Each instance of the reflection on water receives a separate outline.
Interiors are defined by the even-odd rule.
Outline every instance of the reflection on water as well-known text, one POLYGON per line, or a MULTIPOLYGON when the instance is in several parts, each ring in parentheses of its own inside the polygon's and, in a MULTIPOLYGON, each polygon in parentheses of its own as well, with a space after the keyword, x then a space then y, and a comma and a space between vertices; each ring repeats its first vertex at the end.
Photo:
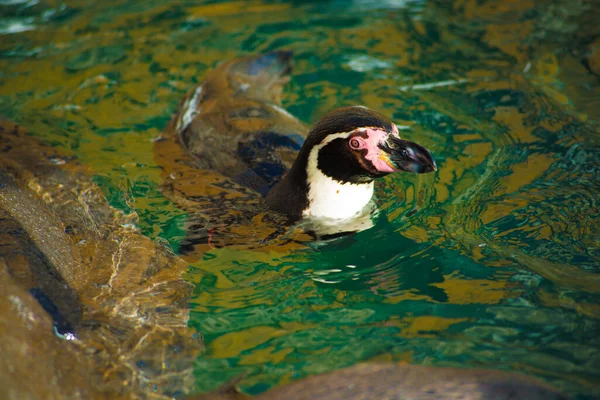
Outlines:
MULTIPOLYGON (((285 2, 169 2, 165 0, 98 2, 78 0, 63 2, 1 2, 1 103, 3 116, 16 120, 37 136, 71 152, 96 171, 96 178, 115 207, 139 212, 144 233, 179 248, 189 211, 165 198, 159 189, 165 178, 153 155, 154 143, 181 98, 217 62, 242 54, 285 48, 295 51, 296 67, 282 100, 286 109, 309 123, 337 105, 361 103, 392 117, 406 135, 433 151, 440 170, 428 176, 392 175, 377 187, 380 210, 375 227, 350 237, 291 248, 243 243, 190 256, 189 280, 196 284, 192 322, 206 336, 207 352, 197 361, 197 389, 206 390, 246 372, 240 386, 251 394, 292 379, 369 359, 400 360, 421 364, 473 366, 515 370, 544 378, 581 398, 591 398, 599 389, 600 247, 599 163, 600 81, 598 9, 591 1, 487 1, 285 2)), ((204 176, 197 171, 190 180, 204 176)))

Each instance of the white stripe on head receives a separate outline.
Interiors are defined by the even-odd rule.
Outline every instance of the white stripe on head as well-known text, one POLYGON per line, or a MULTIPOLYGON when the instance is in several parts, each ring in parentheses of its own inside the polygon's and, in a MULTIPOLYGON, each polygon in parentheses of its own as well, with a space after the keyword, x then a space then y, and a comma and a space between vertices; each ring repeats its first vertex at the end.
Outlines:
POLYGON ((341 183, 326 175, 318 168, 318 155, 320 150, 325 146, 334 140, 340 138, 346 138, 353 132, 344 132, 327 136, 323 142, 316 145, 311 149, 308 159, 307 168, 307 177, 309 190, 308 195, 309 206, 303 211, 303 216, 310 216, 320 218, 343 219, 349 219, 358 216, 363 209, 369 202, 373 196, 374 183, 372 182, 362 184, 346 183, 341 183))

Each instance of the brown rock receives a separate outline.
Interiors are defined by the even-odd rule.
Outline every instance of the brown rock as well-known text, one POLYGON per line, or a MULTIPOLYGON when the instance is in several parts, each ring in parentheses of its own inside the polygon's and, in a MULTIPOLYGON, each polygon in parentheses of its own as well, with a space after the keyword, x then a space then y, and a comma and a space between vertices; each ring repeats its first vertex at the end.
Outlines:
MULTIPOLYGON (((68 157, 36 142, 15 125, 0 122, 0 263, 20 293, 19 301, 32 310, 36 300, 25 291, 32 290, 53 316, 55 328, 75 335, 75 341, 62 341, 53 336, 48 314, 37 305, 34 312, 21 313, 45 324, 43 340, 31 335, 21 335, 28 317, 20 324, 4 324, 5 334, 13 339, 11 352, 0 372, 27 371, 17 380, 8 380, 4 387, 18 398, 63 398, 66 393, 85 393, 83 399, 107 395, 111 398, 165 398, 188 391, 194 385, 193 362, 203 346, 193 330, 187 328, 188 304, 191 288, 181 277, 188 265, 166 248, 141 235, 135 226, 137 215, 125 215, 109 206, 100 190, 92 181, 86 169, 68 157), (35 368, 29 370, 32 364, 40 364, 39 379, 35 368), (61 364, 53 376, 52 366, 61 364), (85 380, 78 379, 80 372, 86 376, 85 380), (45 390, 48 395, 36 396, 45 390)), ((3 308, 0 317, 15 322, 15 317, 3 308)))
POLYGON ((9 272, 5 261, 0 257, 0 335, 2 339, 0 343, 0 385, 4 398, 10 400, 45 399, 49 400, 71 398, 98 399, 118 398, 114 396, 102 393, 91 385, 90 377, 94 375, 92 360, 84 357, 77 344, 61 340, 53 334, 52 320, 47 313, 31 295, 17 284, 9 272))
MULTIPOLYGON (((559 400, 567 397, 540 381, 522 375, 499 371, 470 369, 448 368, 391 364, 359 364, 352 367, 329 373, 310 377, 270 391, 254 398, 260 400, 366 400, 375 399, 398 400, 450 400, 454 399, 471 400, 484 400, 489 399, 500 400, 517 399, 540 400, 559 400)), ((189 400, 231 400, 245 398, 228 390, 218 393, 194 397, 189 400)))

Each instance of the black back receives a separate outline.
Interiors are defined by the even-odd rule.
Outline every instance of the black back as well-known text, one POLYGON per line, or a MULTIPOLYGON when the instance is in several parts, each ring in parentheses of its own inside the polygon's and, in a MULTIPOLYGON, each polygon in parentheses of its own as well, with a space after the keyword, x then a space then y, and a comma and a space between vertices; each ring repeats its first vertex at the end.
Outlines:
POLYGON ((304 138, 297 134, 286 135, 275 132, 261 132, 254 135, 253 141, 245 142, 239 142, 237 153, 240 159, 247 165, 248 169, 234 178, 235 182, 254 190, 265 196, 287 171, 280 159, 276 155, 276 149, 285 148, 294 151, 300 151, 304 138))

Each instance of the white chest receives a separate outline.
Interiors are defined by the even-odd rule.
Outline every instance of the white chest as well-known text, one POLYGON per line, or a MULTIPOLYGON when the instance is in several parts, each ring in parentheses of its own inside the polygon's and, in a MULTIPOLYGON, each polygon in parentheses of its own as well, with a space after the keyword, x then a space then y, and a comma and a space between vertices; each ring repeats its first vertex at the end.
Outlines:
POLYGON ((330 218, 333 219, 349 219, 358 216, 365 207, 370 201, 373 195, 374 187, 374 182, 363 184, 340 183, 325 175, 318 170, 313 169, 309 171, 308 181, 309 185, 308 201, 309 205, 303 212, 304 217, 330 218))

